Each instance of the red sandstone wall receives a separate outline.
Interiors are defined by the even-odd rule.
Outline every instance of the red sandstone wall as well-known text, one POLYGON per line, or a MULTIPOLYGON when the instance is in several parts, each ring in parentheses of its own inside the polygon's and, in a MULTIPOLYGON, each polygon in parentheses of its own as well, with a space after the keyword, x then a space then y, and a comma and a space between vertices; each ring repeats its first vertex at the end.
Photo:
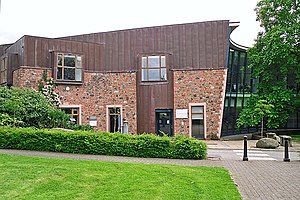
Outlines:
POLYGON ((48 77, 51 77, 52 73, 51 74, 51 69, 47 68, 35 67, 22 67, 19 69, 14 71, 13 74, 13 86, 18 87, 22 87, 31 88, 37 90, 38 90, 38 81, 41 80, 43 73, 44 70, 47 70, 48 74, 48 77))
MULTIPOLYGON (((222 118, 224 98, 226 82, 226 72, 228 71, 224 70, 210 70, 188 71, 174 71, 174 114, 176 111, 176 109, 189 109, 189 103, 206 103, 206 132, 207 136, 212 133, 217 133, 220 138, 222 118)), ((177 119, 175 114, 174 125, 174 130, 175 134, 185 134, 190 136, 189 127, 189 119, 177 119), (182 126, 182 122, 184 122, 184 126, 182 126)))
MULTIPOLYGON (((58 85, 57 90, 61 98, 62 105, 81 105, 81 118, 82 124, 88 124, 90 116, 97 116, 97 130, 101 130, 106 131, 106 105, 122 105, 122 109, 123 118, 129 122, 129 132, 133 133, 137 133, 136 104, 136 73, 94 73, 84 72, 84 83, 81 85, 58 85)), ((189 128, 189 119, 176 119, 176 109, 189 109, 189 103, 206 103, 206 134, 218 133, 220 137, 226 81, 226 70, 199 70, 197 71, 174 71, 174 133, 190 135, 189 128), (182 121, 185 124, 182 126, 182 121)), ((14 86, 33 88, 37 90, 38 82, 41 79, 43 71, 47 68, 30 68, 24 67, 14 71, 13 76, 14 86)), ((48 76, 51 77, 51 71, 48 69, 48 76)))
MULTIPOLYGON (((88 124, 90 116, 97 116, 97 125, 96 129, 99 130, 106 131, 106 105, 122 105, 122 117, 128 121, 128 129, 130 133, 137 133, 136 106, 136 73, 94 73, 84 72, 84 83, 81 85, 58 85, 56 91, 61 97, 61 105, 81 105, 81 118, 82 124, 88 124)), ((38 89, 38 80, 40 80, 44 69, 40 68, 24 68, 14 71, 13 77, 15 87, 25 87, 38 89)), ((51 72, 48 70, 48 76, 51 77, 51 72)))

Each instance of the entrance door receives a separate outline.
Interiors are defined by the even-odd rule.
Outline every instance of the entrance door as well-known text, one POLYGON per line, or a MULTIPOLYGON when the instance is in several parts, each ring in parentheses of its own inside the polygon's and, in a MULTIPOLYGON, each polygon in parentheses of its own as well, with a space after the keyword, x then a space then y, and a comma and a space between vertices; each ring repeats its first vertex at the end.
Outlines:
POLYGON ((203 139, 204 137, 204 106, 192 106, 191 108, 192 116, 191 114, 192 128, 192 137, 199 139, 203 139))
POLYGON ((159 135, 164 136, 162 135, 173 136, 173 111, 170 109, 157 109, 156 111, 155 109, 156 115, 156 134, 159 135))

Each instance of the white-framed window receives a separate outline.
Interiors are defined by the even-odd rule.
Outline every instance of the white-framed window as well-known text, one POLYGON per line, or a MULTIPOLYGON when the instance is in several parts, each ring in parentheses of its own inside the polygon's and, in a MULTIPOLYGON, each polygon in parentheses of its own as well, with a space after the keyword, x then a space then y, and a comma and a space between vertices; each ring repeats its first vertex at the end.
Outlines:
POLYGON ((166 81, 167 79, 167 71, 166 56, 164 55, 151 55, 147 56, 142 56, 142 75, 141 80, 144 81, 166 81))
POLYGON ((70 116, 70 122, 74 124, 81 125, 81 105, 60 105, 59 108, 64 111, 64 112, 70 116))
POLYGON ((106 114, 107 124, 106 122, 107 128, 107 132, 121 132, 122 130, 123 123, 122 116, 122 105, 108 105, 106 108, 106 114))
POLYGON ((189 127, 190 136, 199 139, 205 139, 206 137, 206 104, 204 103, 190 103, 189 106, 189 114, 190 112, 189 119, 189 127))
POLYGON ((78 55, 61 53, 58 53, 57 55, 56 70, 56 80, 59 81, 71 81, 81 82, 82 80, 82 56, 78 55))

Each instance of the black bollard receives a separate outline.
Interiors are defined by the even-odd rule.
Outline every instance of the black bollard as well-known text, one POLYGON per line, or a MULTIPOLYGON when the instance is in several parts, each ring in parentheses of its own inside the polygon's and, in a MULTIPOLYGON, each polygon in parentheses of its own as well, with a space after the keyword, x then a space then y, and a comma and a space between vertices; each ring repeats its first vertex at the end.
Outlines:
POLYGON ((247 152, 247 136, 244 136, 244 148, 243 161, 248 161, 247 152))
POLYGON ((289 142, 288 143, 288 138, 284 138, 285 150, 284 158, 283 161, 286 162, 290 162, 288 150, 289 142))

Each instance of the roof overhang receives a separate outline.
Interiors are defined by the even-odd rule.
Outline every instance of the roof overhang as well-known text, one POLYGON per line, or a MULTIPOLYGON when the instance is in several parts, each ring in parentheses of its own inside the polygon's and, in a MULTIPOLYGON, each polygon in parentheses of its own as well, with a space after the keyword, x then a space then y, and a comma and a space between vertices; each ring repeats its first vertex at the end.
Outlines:
MULTIPOLYGON (((235 50, 244 51, 248 51, 246 50, 250 47, 248 47, 241 45, 238 44, 233 41, 230 37, 229 35, 229 38, 230 48, 235 50)), ((229 23, 230 31, 230 36, 232 32, 239 26, 240 22, 231 22, 229 23)))

